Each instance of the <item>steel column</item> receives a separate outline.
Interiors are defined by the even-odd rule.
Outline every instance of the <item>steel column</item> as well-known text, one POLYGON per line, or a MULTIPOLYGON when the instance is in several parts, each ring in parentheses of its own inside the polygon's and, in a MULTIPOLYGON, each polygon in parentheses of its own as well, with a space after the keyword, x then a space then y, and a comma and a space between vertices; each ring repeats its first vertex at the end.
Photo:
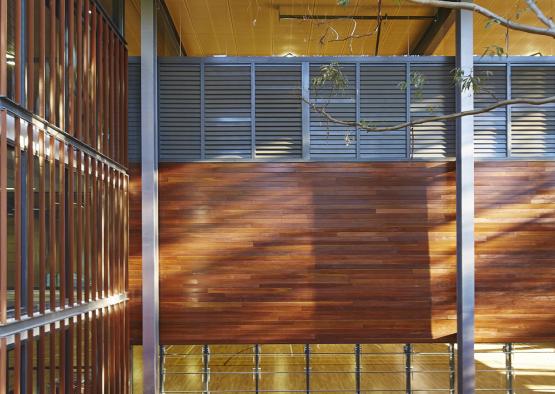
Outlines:
MULTIPOLYGON (((458 359, 457 370, 458 375, 457 384, 459 394, 472 394, 475 390, 474 333, 475 280, 474 275, 474 122, 472 115, 456 119, 456 138, 457 142, 456 155, 457 165, 456 169, 457 245, 457 346, 458 359)), ((457 11, 456 59, 457 67, 467 76, 473 73, 473 11, 457 11)), ((457 89, 456 97, 457 101, 457 111, 465 111, 472 110, 474 106, 474 95, 472 90, 457 89)), ((472 2, 472 0, 458 0, 462 2, 472 2)))
POLYGON ((142 273, 143 315, 142 319, 143 327, 143 382, 145 394, 157 394, 160 390, 159 357, 159 290, 158 219, 158 159, 157 66, 156 21, 156 5, 154 0, 141 0, 141 114, 142 194, 142 273))

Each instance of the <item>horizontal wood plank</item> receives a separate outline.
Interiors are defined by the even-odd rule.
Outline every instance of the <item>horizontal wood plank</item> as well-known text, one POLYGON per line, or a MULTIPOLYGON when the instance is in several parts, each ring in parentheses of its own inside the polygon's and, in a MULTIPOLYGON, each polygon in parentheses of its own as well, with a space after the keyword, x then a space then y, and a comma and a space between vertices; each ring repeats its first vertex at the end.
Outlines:
MULTIPOLYGON (((455 168, 451 162, 343 163, 185 163, 160 165, 160 322, 162 344, 229 343, 347 343, 452 341, 456 336, 455 239, 455 168)), ((543 162, 480 163, 476 164, 477 340, 482 342, 554 340, 555 319, 548 311, 555 294, 555 245, 552 241, 555 227, 555 163, 543 162)), ((130 304, 134 342, 140 342, 140 177, 138 168, 131 170, 131 213, 130 304)))

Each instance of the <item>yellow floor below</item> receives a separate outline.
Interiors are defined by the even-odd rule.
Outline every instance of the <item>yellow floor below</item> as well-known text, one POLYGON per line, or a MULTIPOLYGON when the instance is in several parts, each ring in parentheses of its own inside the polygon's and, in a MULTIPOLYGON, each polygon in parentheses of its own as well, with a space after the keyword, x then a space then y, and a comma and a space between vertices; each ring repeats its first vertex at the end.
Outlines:
MULTIPOLYGON (((256 358, 254 345, 211 345, 206 370, 202 346, 198 345, 164 346, 163 379, 163 392, 168 393, 220 392, 237 393, 255 393, 257 379, 259 392, 307 392, 306 357, 303 345, 260 345, 259 350, 259 373, 255 374, 256 358), (208 377, 208 386, 204 380, 208 377)), ((555 345, 549 344, 521 345, 515 344, 508 360, 502 344, 476 346, 477 389, 490 393, 506 394, 511 384, 514 393, 555 393, 555 345), (512 379, 507 370, 507 364, 512 364, 513 372, 512 379)), ((310 345, 310 393, 357 393, 355 345, 310 345)), ((360 389, 362 393, 405 393, 407 356, 403 344, 395 345, 360 345, 360 389)), ((451 373, 450 350, 447 344, 414 344, 410 350, 411 385, 414 393, 449 393, 451 373)), ((134 347, 133 352, 134 365, 133 372, 134 393, 142 393, 142 347, 134 347)))

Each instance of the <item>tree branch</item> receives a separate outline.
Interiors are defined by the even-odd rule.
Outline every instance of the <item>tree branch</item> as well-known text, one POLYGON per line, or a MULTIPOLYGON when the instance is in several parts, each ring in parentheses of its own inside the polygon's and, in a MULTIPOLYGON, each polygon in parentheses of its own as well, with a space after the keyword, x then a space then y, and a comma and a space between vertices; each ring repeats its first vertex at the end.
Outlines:
POLYGON ((535 0, 526 0, 527 3, 529 7, 536 15, 541 22, 545 24, 548 28, 553 29, 555 29, 555 24, 552 19, 546 16, 538 6, 535 0))
POLYGON ((531 99, 519 98, 500 101, 489 106, 483 108, 437 116, 416 119, 411 121, 389 126, 370 126, 362 122, 341 120, 336 118, 327 112, 325 108, 318 105, 303 98, 303 100, 309 104, 312 110, 320 114, 330 122, 348 127, 357 128, 370 132, 382 132, 399 130, 427 123, 440 121, 451 120, 461 117, 479 114, 489 112, 497 108, 518 104, 525 104, 537 106, 555 102, 555 96, 539 99, 531 99))
MULTIPOLYGON (((548 28, 543 28, 524 24, 516 23, 493 12, 486 8, 474 3, 460 2, 454 2, 443 0, 405 0, 411 3, 428 6, 458 10, 466 10, 478 13, 490 19, 492 19, 498 22, 502 25, 514 30, 517 30, 529 33, 547 36, 555 38, 555 27, 548 26, 548 28)), ((539 11, 542 15, 541 10, 539 11)))

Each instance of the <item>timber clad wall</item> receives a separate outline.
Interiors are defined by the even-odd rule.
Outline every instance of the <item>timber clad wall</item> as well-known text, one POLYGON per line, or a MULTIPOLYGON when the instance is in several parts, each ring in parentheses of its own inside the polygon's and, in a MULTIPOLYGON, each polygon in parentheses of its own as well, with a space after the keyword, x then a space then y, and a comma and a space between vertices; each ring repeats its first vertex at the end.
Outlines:
MULTIPOLYGON (((439 341, 452 340, 456 330, 455 293, 455 163, 338 163, 213 163, 161 164, 160 171, 161 343, 204 343, 208 337, 212 343, 305 343, 439 341)), ((477 340, 482 342, 555 340, 555 322, 550 306, 555 295, 555 246, 553 242, 555 214, 555 164, 550 162, 481 162, 476 165, 477 205, 477 340)), ((131 258, 131 293, 139 293, 138 258, 131 258)), ((138 322, 140 303, 133 303, 134 342, 139 340, 138 322)), ((140 230, 132 234, 132 252, 138 253, 140 230)), ((132 177, 132 205, 141 195, 135 194, 138 178, 132 177)))
POLYGON ((486 340, 504 342, 555 340, 555 317, 552 306, 555 295, 555 162, 490 162, 477 164, 476 171, 476 317, 477 338, 482 341, 486 340))
POLYGON ((434 305, 437 300, 449 300, 455 283, 442 275, 450 265, 448 255, 450 242, 436 228, 446 231, 454 218, 454 200, 442 199, 442 190, 455 180, 449 164, 418 164, 350 165, 309 163, 303 164, 263 164, 163 165, 160 174, 160 278, 160 323, 161 337, 165 343, 201 343, 209 337, 212 343, 256 342, 315 343, 345 342, 349 343, 381 341, 394 335, 405 340, 440 338, 454 330, 454 320, 450 320, 450 303, 434 305))
POLYGON ((141 195, 141 169, 140 165, 132 165, 129 169, 129 175, 130 179, 129 188, 129 251, 128 264, 129 286, 128 290, 129 304, 129 312, 131 324, 131 339, 134 344, 141 344, 140 340, 142 331, 142 243, 141 208, 142 204, 141 195))

